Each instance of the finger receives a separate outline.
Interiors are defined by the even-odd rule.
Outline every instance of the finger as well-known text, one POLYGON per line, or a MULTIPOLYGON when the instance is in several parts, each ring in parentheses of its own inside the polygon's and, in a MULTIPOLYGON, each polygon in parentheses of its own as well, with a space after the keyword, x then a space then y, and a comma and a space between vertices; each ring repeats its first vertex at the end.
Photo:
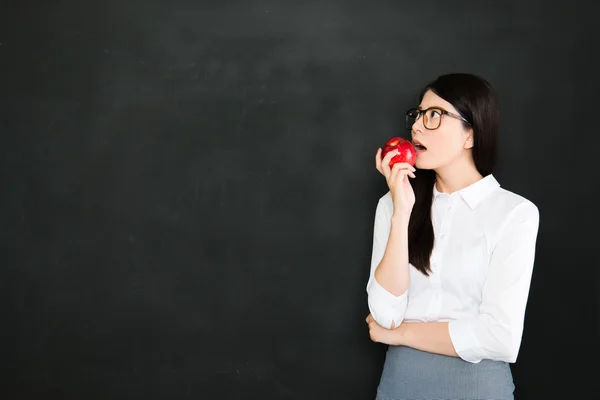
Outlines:
POLYGON ((408 181, 406 177, 410 174, 412 174, 413 173, 405 169, 398 169, 396 173, 393 173, 392 177, 390 178, 390 182, 392 186, 393 186, 395 190, 401 191, 405 190, 403 185, 405 181, 408 181))
MULTIPOLYGON (((416 171, 416 169, 414 167, 409 164, 405 162, 398 162, 400 163, 395 163, 392 168, 392 171, 397 168, 399 170, 403 170, 411 172, 411 173, 416 171)), ((396 174, 395 173, 394 176, 394 180, 396 176, 396 174)), ((413 173, 412 177, 415 178, 414 174, 413 173)), ((390 177, 392 174, 392 172, 390 172, 390 177)))
POLYGON ((381 173, 387 178, 385 179, 389 179, 391 171, 391 168, 390 168, 388 163, 382 161, 380 165, 381 171, 381 173))
POLYGON ((398 150, 391 150, 393 151, 389 151, 381 161, 381 166, 385 176, 388 177, 391 172, 391 167, 389 166, 391 159, 395 156, 399 154, 398 150))
POLYGON ((374 330, 370 330, 369 332, 371 340, 376 343, 378 342, 378 336, 376 331, 374 330))
MULTIPOLYGON (((396 174, 394 179, 399 179, 404 180, 405 175, 406 176, 409 176, 413 178, 416 178, 416 176, 411 170, 402 168, 398 168, 398 173, 396 174), (401 174, 403 176, 398 176, 401 174)), ((396 166, 395 164, 394 167, 396 166)))
POLYGON ((399 165, 399 167, 403 169, 407 169, 413 172, 417 171, 416 170, 416 168, 410 164, 405 162, 397 162, 399 163, 395 163, 394 166, 399 165))
POLYGON ((376 159, 376 168, 379 172, 383 174, 383 172, 381 162, 381 156, 382 150, 380 147, 377 152, 375 157, 376 159))
POLYGON ((400 183, 405 181, 407 176, 413 172, 411 172, 405 169, 400 169, 397 174, 395 179, 396 179, 397 182, 400 183))
POLYGON ((391 150, 393 151, 389 151, 381 161, 382 165, 388 165, 389 167, 389 163, 393 157, 399 154, 399 151, 397 150, 391 150))
POLYGON ((396 165, 395 163, 391 169, 391 171, 389 177, 389 181, 392 183, 394 183, 397 179, 399 173, 404 170, 401 167, 401 163, 397 163, 396 165))

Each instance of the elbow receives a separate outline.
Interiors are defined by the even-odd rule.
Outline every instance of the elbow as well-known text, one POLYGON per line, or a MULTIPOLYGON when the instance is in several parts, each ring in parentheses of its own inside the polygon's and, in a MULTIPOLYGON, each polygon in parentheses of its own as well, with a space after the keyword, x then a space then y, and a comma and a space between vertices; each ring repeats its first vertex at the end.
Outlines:
POLYGON ((520 347, 520 341, 511 336, 510 338, 507 338, 507 342, 499 349, 500 356, 499 358, 504 361, 510 363, 515 363, 517 359, 520 347))
POLYGON ((398 327, 403 321, 404 317, 404 313, 398 313, 391 309, 382 308, 375 306, 371 303, 369 303, 369 310, 373 318, 378 324, 384 328, 389 329, 394 329, 398 327))
POLYGON ((477 363, 485 359, 515 363, 519 351, 522 328, 520 324, 513 325, 499 322, 492 319, 489 315, 483 316, 478 317, 451 321, 449 326, 450 334, 455 350, 460 357, 467 362, 477 363))
POLYGON ((488 330, 490 338, 487 351, 491 359, 511 363, 515 363, 517 359, 520 347, 522 329, 509 328, 508 326, 491 325, 488 330))
POLYGON ((404 317, 404 313, 398 313, 391 309, 388 309, 375 306, 371 303, 369 303, 369 310, 374 320, 382 327, 386 329, 394 329, 398 327, 403 321, 404 317))
POLYGON ((407 304, 407 292, 399 296, 395 296, 388 292, 384 292, 380 286, 376 285, 368 287, 368 307, 372 317, 379 325, 387 329, 392 329, 392 324, 395 329, 401 324, 404 318, 407 304))
POLYGON ((503 361, 509 363, 514 363, 516 362, 519 350, 518 346, 514 346, 510 347, 509 346, 505 346, 505 347, 499 349, 498 353, 494 359, 499 361, 503 361))
POLYGON ((502 361, 510 363, 516 362, 517 357, 519 349, 513 343, 507 342, 498 343, 494 346, 490 346, 488 352, 490 355, 490 359, 498 361, 502 361))

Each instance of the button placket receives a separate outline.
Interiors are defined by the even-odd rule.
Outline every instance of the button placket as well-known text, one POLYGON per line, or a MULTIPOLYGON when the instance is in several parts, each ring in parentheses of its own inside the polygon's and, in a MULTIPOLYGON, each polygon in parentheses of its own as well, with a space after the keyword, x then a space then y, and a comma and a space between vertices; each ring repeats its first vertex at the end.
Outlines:
POLYGON ((437 243, 431 258, 431 266, 434 273, 430 278, 431 292, 431 299, 426 312, 426 317, 430 320, 437 320, 443 303, 443 293, 442 289, 441 276, 443 269, 443 258, 448 242, 448 232, 452 222, 455 197, 442 194, 437 200, 439 202, 435 207, 437 243))
POLYGON ((452 196, 447 199, 447 204, 444 204, 443 209, 444 210, 441 222, 439 231, 441 243, 444 248, 446 247, 449 231, 452 223, 453 217, 453 212, 452 212, 455 208, 456 197, 452 196))

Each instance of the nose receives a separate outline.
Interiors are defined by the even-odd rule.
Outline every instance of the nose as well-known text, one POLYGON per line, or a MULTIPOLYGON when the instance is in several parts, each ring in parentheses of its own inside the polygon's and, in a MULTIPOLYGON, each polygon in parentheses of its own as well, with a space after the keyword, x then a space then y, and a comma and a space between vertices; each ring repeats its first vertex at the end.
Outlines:
POLYGON ((422 118, 418 118, 413 124, 411 128, 411 134, 414 138, 416 132, 421 133, 423 128, 424 128, 422 120, 424 119, 422 118))

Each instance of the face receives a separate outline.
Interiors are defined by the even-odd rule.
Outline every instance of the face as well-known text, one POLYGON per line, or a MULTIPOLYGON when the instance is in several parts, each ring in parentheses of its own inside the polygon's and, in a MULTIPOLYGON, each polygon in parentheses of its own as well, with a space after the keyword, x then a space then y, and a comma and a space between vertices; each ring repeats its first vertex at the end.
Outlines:
MULTIPOLYGON (((413 142, 417 151, 417 157, 415 166, 420 169, 429 169, 438 170, 463 159, 471 157, 471 149, 473 145, 472 129, 465 129, 462 120, 448 115, 443 115, 433 114, 431 118, 441 118, 439 128, 432 130, 426 129, 424 125, 424 117, 422 114, 414 123, 411 131, 413 142)), ((433 107, 437 107, 455 114, 459 115, 459 112, 449 103, 437 95, 433 92, 429 90, 425 94, 418 108, 423 110, 433 107)))

